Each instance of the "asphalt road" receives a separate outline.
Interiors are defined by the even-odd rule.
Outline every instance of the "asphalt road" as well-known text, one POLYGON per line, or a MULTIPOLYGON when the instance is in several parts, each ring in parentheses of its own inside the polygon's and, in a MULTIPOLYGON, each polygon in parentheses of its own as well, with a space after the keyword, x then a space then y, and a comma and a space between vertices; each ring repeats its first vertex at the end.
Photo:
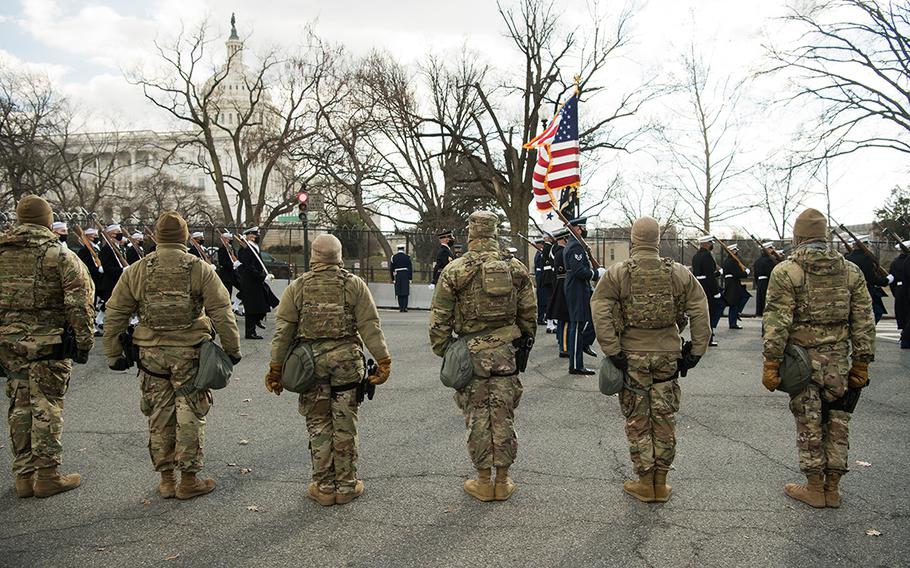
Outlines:
POLYGON ((568 377, 564 360, 557 359, 554 336, 539 334, 518 412, 519 456, 512 473, 519 487, 510 502, 482 504, 462 493, 462 481, 473 472, 463 441, 463 421, 448 391, 438 382, 438 360, 429 352, 425 313, 382 312, 383 323, 394 357, 393 377, 362 410, 360 471, 367 492, 351 504, 324 509, 305 497, 310 468, 305 427, 292 395, 269 395, 261 384, 268 358, 268 342, 246 342, 238 376, 227 389, 217 392, 206 430, 206 470, 219 484, 215 493, 190 501, 162 500, 153 492, 157 477, 150 464, 135 372, 107 371, 98 346, 88 365, 77 368, 66 401, 63 470, 83 473, 82 488, 47 500, 15 498, 7 448, 0 452, 0 566, 624 566, 906 566, 910 555, 910 458, 907 441, 910 437, 910 351, 900 351, 892 340, 880 340, 870 388, 864 394, 852 423, 851 472, 843 479, 844 504, 841 509, 814 510, 785 498, 783 484, 799 480, 793 426, 784 395, 767 393, 760 385, 760 322, 746 319, 744 331, 719 330, 719 343, 683 383, 682 409, 678 417, 678 456, 670 480, 675 492, 667 505, 644 505, 621 493, 621 482, 632 474, 617 399, 598 394, 593 378, 568 377))

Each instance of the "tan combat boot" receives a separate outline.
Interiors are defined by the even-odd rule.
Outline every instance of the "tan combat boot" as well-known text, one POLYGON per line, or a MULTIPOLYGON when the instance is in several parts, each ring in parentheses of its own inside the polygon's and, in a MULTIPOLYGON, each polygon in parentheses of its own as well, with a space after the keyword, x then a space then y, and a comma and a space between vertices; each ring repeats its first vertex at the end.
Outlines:
POLYGON ((334 496, 334 502, 339 505, 349 503, 361 495, 364 491, 364 482, 358 479, 352 492, 340 493, 342 492, 336 492, 334 496))
POLYGON ((655 474, 653 470, 639 476, 639 480, 635 481, 629 480, 624 482, 623 487, 624 491, 642 502, 655 502, 654 480, 655 474))
POLYGON ((188 472, 182 471, 180 481, 176 488, 175 494, 178 499, 184 500, 189 499, 212 492, 215 488, 216 484, 213 479, 198 479, 195 472, 188 472))
POLYGON ((654 501, 657 502, 663 503, 668 501, 672 492, 672 486, 668 485, 666 481, 668 470, 655 470, 654 477, 654 501))
POLYGON ((786 494, 793 499, 803 502, 815 508, 822 508, 826 507, 826 501, 823 482, 823 476, 820 474, 806 475, 808 483, 805 485, 791 483, 785 485, 784 489, 786 494))
POLYGON ((160 481, 157 487, 157 491, 162 498, 167 499, 174 498, 176 493, 176 476, 175 472, 172 468, 171 470, 164 470, 160 472, 160 481))
POLYGON ((493 483, 491 479, 491 468, 477 469, 478 476, 476 480, 472 479, 464 482, 464 490, 473 497, 483 502, 493 501, 495 498, 495 491, 493 483))
POLYGON ((34 494, 34 490, 35 472, 34 471, 24 474, 18 474, 15 481, 15 491, 18 498, 25 498, 32 497, 34 494))
POLYGON ((825 477, 824 492, 826 506, 832 508, 839 508, 841 504, 841 497, 839 491, 839 483, 842 473, 838 472, 827 472, 825 477))
POLYGON ((505 501, 511 496, 515 489, 516 485, 508 474, 509 467, 496 467, 496 476, 494 488, 494 498, 498 501, 505 501))
POLYGON ((325 507, 331 506, 336 503, 336 495, 334 491, 330 493, 324 492, 319 489, 317 483, 311 482, 308 487, 308 497, 325 507))
POLYGON ((40 498, 44 498, 77 488, 81 483, 81 476, 78 472, 65 475, 60 475, 57 470, 57 466, 38 469, 36 479, 34 485, 34 496, 40 498))

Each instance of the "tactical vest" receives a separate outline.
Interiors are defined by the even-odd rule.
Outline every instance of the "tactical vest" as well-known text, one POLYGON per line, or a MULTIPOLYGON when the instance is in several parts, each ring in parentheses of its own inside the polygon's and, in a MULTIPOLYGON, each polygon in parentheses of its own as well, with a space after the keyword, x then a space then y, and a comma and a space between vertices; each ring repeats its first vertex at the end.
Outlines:
POLYGON ((840 258, 837 270, 827 273, 811 272, 811 267, 804 261, 798 257, 793 259, 801 276, 794 279, 796 300, 794 322, 798 324, 845 324, 849 321, 851 300, 848 284, 848 274, 844 259, 840 258))
POLYGON ((298 337, 310 341, 324 339, 337 339, 355 336, 357 332, 354 308, 346 294, 346 285, 354 276, 345 270, 338 271, 310 272, 302 276, 301 292, 303 304, 300 310, 300 319, 298 323, 298 337))
POLYGON ((676 325, 677 307, 672 291, 672 274, 673 260, 662 258, 657 266, 645 268, 635 259, 626 260, 630 281, 630 296, 622 305, 623 321, 625 328, 662 329, 676 325))
POLYGON ((175 263, 164 262, 156 252, 146 257, 146 278, 139 305, 140 322, 143 326, 155 331, 177 331, 190 328, 198 318, 202 317, 202 302, 198 295, 192 293, 191 282, 191 273, 195 258, 191 256, 184 256, 175 263))
POLYGON ((517 311, 518 298, 513 279, 511 263, 501 258, 498 254, 482 253, 475 258, 467 258, 466 263, 468 271, 467 285, 460 295, 457 305, 463 322, 479 320, 502 326, 514 323, 517 311))
POLYGON ((34 322, 21 322, 47 324, 57 327, 62 327, 65 318, 63 310, 64 297, 59 269, 59 260, 62 245, 57 240, 35 247, 5 246, 0 249, 0 310, 34 314, 34 322))

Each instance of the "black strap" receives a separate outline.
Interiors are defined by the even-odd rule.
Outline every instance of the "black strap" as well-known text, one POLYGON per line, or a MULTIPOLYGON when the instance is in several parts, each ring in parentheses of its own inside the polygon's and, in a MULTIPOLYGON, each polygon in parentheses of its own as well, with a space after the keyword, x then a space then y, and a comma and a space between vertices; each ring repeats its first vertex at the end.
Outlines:
POLYGON ((339 392, 343 392, 357 388, 362 381, 357 381, 331 387, 331 392, 333 395, 339 392))
POLYGON ((143 372, 153 377, 170 380, 172 374, 164 374, 153 372, 148 369, 141 364, 141 361, 137 360, 136 363, 138 369, 143 372))

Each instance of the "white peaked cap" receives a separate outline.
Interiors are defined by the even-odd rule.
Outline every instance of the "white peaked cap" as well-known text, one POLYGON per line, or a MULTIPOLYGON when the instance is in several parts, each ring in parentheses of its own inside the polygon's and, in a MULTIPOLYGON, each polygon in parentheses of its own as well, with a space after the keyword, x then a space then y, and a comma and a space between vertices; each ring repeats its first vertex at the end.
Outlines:
POLYGON ((709 243, 714 241, 716 239, 711 235, 705 235, 701 237, 698 240, 699 243, 709 243))
POLYGON ((106 227, 105 232, 122 232, 122 227, 118 224, 111 224, 106 227))
POLYGON ((51 228, 52 230, 57 231, 55 230, 67 229, 67 224, 63 222, 53 222, 51 228))
POLYGON ((202 232, 196 231, 191 234, 191 238, 204 238, 204 234, 202 232))
POLYGON ((222 233, 222 237, 227 238, 229 238, 228 239, 233 237, 233 234, 229 232, 224 232, 226 233, 222 233))
POLYGON ((775 248, 773 242, 766 242, 761 245, 766 248, 775 248))
POLYGON ((518 249, 514 247, 508 247, 507 251, 511 253, 515 253, 518 252, 518 249))
POLYGON ((89 228, 84 231, 84 235, 90 236, 97 235, 98 233, 97 229, 93 228, 89 228))
POLYGON ((910 240, 906 240, 899 244, 895 245, 895 249, 900 250, 902 245, 905 247, 910 248, 910 240))
POLYGON ((138 240, 142 240, 145 238, 144 237, 143 233, 137 231, 132 234, 130 238, 138 240))
POLYGON ((738 244, 734 244, 736 243, 729 245, 728 248, 732 251, 737 251, 739 248, 738 244))

